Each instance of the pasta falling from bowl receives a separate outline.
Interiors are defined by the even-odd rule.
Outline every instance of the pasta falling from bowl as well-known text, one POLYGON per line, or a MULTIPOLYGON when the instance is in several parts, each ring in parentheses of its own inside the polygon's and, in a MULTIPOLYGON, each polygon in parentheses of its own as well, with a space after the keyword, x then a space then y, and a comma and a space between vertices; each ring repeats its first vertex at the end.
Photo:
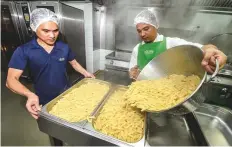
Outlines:
POLYGON ((200 82, 200 78, 198 76, 194 75, 189 76, 179 75, 174 74, 163 78, 152 80, 147 80, 137 81, 133 83, 129 86, 129 90, 124 94, 124 96, 130 106, 135 107, 141 109, 141 111, 161 111, 166 110, 173 107, 182 102, 190 95, 195 91, 200 82))

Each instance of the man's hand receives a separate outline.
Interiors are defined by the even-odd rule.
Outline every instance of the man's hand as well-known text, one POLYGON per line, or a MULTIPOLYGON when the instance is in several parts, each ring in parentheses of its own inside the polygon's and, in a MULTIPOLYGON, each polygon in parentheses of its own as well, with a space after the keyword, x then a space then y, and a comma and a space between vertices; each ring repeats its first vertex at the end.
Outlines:
POLYGON ((29 93, 27 96, 28 99, 26 103, 26 107, 29 112, 32 116, 33 117, 36 119, 38 119, 39 115, 39 111, 41 111, 41 107, 39 105, 39 98, 36 94, 32 93, 29 93))
POLYGON ((130 78, 131 78, 135 80, 136 80, 140 72, 139 68, 137 67, 139 66, 134 66, 136 67, 131 68, 129 72, 129 74, 130 78))
POLYGON ((201 64, 202 64, 202 65, 207 72, 212 73, 213 73, 216 67, 216 63, 215 60, 217 59, 219 61, 219 65, 221 69, 225 64, 227 60, 227 57, 222 51, 218 50, 216 46, 212 45, 204 45, 202 48, 204 52, 204 57, 201 64))
POLYGON ((92 74, 86 71, 76 60, 76 59, 71 60, 73 61, 69 61, 69 62, 74 69, 78 72, 82 74, 85 78, 94 78, 96 77, 92 74))
POLYGON ((86 77, 84 78, 94 78, 96 77, 92 74, 86 71, 83 75, 86 77))

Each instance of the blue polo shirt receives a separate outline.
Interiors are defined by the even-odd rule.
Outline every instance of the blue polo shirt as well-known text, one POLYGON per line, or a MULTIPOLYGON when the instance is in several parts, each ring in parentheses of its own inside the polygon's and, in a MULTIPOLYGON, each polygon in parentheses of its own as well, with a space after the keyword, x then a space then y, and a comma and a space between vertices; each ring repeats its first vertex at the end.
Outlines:
POLYGON ((50 53, 46 52, 45 49, 40 46, 37 42, 36 37, 34 39, 27 43, 18 47, 15 51, 9 63, 9 68, 13 68, 21 70, 24 70, 28 63, 30 70, 32 78, 34 85, 35 92, 39 98, 40 104, 44 105, 67 89, 69 86, 66 70, 66 68, 68 61, 72 61, 76 57, 68 46, 68 45, 60 41, 56 42, 53 49, 50 53))

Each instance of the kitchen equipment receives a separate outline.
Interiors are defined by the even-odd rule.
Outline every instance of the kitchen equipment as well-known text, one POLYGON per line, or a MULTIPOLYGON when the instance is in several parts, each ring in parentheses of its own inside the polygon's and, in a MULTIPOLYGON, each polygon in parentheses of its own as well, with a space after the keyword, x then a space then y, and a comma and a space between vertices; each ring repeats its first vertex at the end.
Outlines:
MULTIPOLYGON (((203 58, 203 51, 199 48, 195 46, 189 45, 180 45, 182 46, 177 46, 170 49, 169 49, 152 60, 146 65, 140 73, 137 79, 138 80, 147 80, 160 78, 165 77, 172 74, 178 74, 188 76, 193 74, 198 76, 201 80, 200 84, 198 86, 194 92, 184 101, 174 106, 169 109, 160 111, 161 112, 165 111, 166 112, 177 115, 180 115, 192 112, 198 108, 204 101, 205 99, 202 93, 202 84, 207 82, 211 80, 215 77, 218 72, 219 68, 219 64, 217 60, 216 61, 216 69, 214 73, 211 77, 207 79, 207 75, 205 71, 201 66, 201 62, 203 58)), ((154 113, 158 113, 160 112, 156 112, 154 113)))
MULTIPOLYGON (((57 119, 47 114, 47 108, 48 104, 42 108, 38 122, 39 130, 65 142, 69 145, 77 145, 88 146, 92 145, 97 146, 106 146, 104 145, 112 146, 114 145, 127 147, 136 146, 135 144, 129 144, 105 135, 98 132, 92 128, 91 124, 87 123, 78 124, 76 123, 69 123, 60 119, 57 119)), ((154 118, 155 122, 147 115, 146 127, 147 135, 145 136, 145 140, 148 145, 152 146, 159 145, 163 146, 172 145, 187 145, 185 146, 199 145, 193 136, 191 131, 184 117, 178 116, 169 115, 168 120, 166 125, 162 126, 157 126, 156 122, 159 118, 154 118)), ((232 135, 232 113, 230 110, 226 109, 220 107, 207 104, 202 104, 194 113, 198 120, 201 128, 204 134, 206 134, 206 138, 210 146, 211 145, 232 145, 231 139, 232 135)), ((141 140, 139 146, 144 146, 141 140)), ((155 115, 155 113, 148 113, 148 115, 155 115)), ((100 75, 95 75, 97 79, 100 75)))
MULTIPOLYGON (((4 73, 8 71, 8 65, 13 53, 18 46, 25 43, 31 39, 32 39, 32 33, 29 29, 28 31, 29 23, 29 17, 30 9, 28 5, 28 2, 22 1, 1 1, 1 36, 2 34, 1 43, 1 57, 2 67, 1 69, 4 73)), ((30 72, 27 66, 24 70, 23 74, 20 76, 23 78, 30 80, 30 72)))
MULTIPOLYGON (((91 141, 88 142, 85 140, 90 140, 95 139, 96 141, 93 145, 98 145, 97 143, 98 142, 102 143, 100 145, 105 144, 109 146, 113 144, 115 144, 121 146, 144 146, 145 142, 146 121, 144 121, 144 132, 143 136, 138 142, 132 143, 126 142, 113 137, 102 133, 98 131, 94 128, 92 123, 87 121, 87 119, 79 122, 74 122, 72 123, 65 120, 57 117, 53 115, 49 114, 49 112, 52 108, 62 96, 63 95, 71 91, 72 89, 77 87, 88 82, 98 82, 109 85, 110 89, 107 94, 103 95, 101 101, 96 107, 91 114, 92 117, 92 115, 97 117, 101 109, 104 105, 106 101, 114 92, 119 90, 124 92, 129 87, 116 85, 115 84, 106 82, 101 80, 93 79, 83 79, 83 80, 79 82, 66 91, 62 94, 56 98, 54 99, 43 107, 40 113, 40 117, 39 124, 40 124, 42 128, 48 130, 44 132, 46 132, 53 136, 62 140, 63 138, 68 140, 68 142, 75 145, 76 141, 71 138, 67 138, 67 136, 62 135, 55 133, 57 131, 54 129, 63 130, 62 133, 67 131, 71 134, 73 133, 77 136, 81 135, 83 139, 79 145, 84 145, 84 144, 81 143, 87 143, 88 146, 91 141), (52 122, 48 124, 46 124, 50 121, 52 121, 52 122), (53 126, 49 126, 53 123, 53 126), (75 130, 77 132, 72 132, 75 130), (57 126, 61 125, 61 127, 57 126), (101 140, 103 139, 104 141, 101 140)), ((93 121, 94 123, 94 118, 93 121)))
MULTIPOLYGON (((90 129, 87 123, 82 128, 74 123, 66 123, 62 121, 43 114, 46 112, 46 105, 42 110, 41 115, 38 120, 38 124, 40 131, 41 131, 59 139, 71 145, 77 145, 88 146, 92 145, 97 146, 102 146, 106 145, 111 146, 122 146, 129 147, 133 146, 108 137, 90 129)), ((231 137, 232 139, 232 114, 231 110, 227 109, 221 107, 208 104, 203 104, 194 112, 199 122, 200 126, 208 141, 210 146, 231 146, 232 144, 231 137)), ((168 120, 166 125, 162 126, 157 125, 158 117, 156 117, 153 119, 147 119, 147 135, 145 139, 148 145, 153 146, 191 146, 198 145, 194 138, 193 138, 184 118, 178 116, 168 115, 168 120)), ((154 113, 150 113, 149 115, 154 115, 154 113)), ((150 116, 146 117, 149 118, 150 116)))
POLYGON ((207 80, 206 72, 204 70, 201 65, 201 62, 203 58, 203 51, 199 48, 195 46, 189 45, 184 45, 180 46, 174 47, 168 50, 156 57, 147 64, 140 73, 137 80, 141 80, 154 79, 165 77, 172 74, 178 74, 187 76, 192 75, 197 75, 202 80, 194 92, 184 101, 168 109, 160 111, 154 113, 167 112, 176 115, 182 115, 191 131, 193 136, 198 144, 199 145, 207 146, 208 142, 204 135, 200 126, 193 112, 203 103, 205 99, 202 93, 202 84, 211 80, 215 77, 218 72, 219 68, 219 64, 216 58, 216 69, 212 76, 207 80))
MULTIPOLYGON (((214 45, 218 47, 219 49, 220 50, 227 55, 227 65, 226 64, 224 68, 227 69, 228 67, 228 66, 232 66, 232 40, 231 42, 232 38, 232 33, 225 33, 223 34, 219 34, 211 38, 211 41, 210 39, 209 43, 214 45)), ((232 69, 228 69, 228 70, 232 70, 232 69)), ((220 75, 220 72, 219 73, 220 75)))
POLYGON ((206 100, 205 102, 230 108, 231 110, 232 108, 232 80, 231 78, 220 75, 217 75, 214 79, 214 80, 207 84, 202 88, 204 88, 203 93, 206 98, 206 100))
MULTIPOLYGON (((147 141, 150 146, 198 146, 197 142, 193 137, 191 131, 188 126, 184 117, 169 115, 164 113, 158 114, 150 113, 148 117, 152 117, 152 119, 149 119, 147 123, 148 131, 147 137, 147 141), (157 122, 164 118, 165 117, 166 124, 160 126, 157 122)), ((208 140, 209 146, 231 146, 232 140, 231 141, 232 135, 232 131, 228 128, 232 128, 232 119, 229 117, 232 116, 232 110, 213 105, 203 103, 194 113, 207 140, 208 140)))
MULTIPOLYGON (((90 116, 91 120, 91 123, 87 123, 85 127, 86 127, 87 130, 98 132, 99 134, 106 135, 102 133, 97 131, 94 127, 93 123, 95 122, 98 116, 99 114, 100 116, 101 111, 104 106, 114 93, 119 91, 124 92, 129 88, 126 86, 111 84, 112 85, 111 88, 110 92, 109 92, 107 97, 105 97, 100 106, 99 104, 99 107, 96 107, 96 108, 90 116)), ((145 142, 146 126, 146 114, 145 116, 144 127, 143 134, 142 138, 138 141, 133 143, 131 143, 117 139, 117 138, 109 136, 110 137, 114 139, 115 140, 117 140, 117 142, 121 142, 128 145, 135 146, 144 146, 145 142)))
POLYGON ((130 84, 131 82, 131 80, 128 73, 129 68, 129 64, 131 55, 131 52, 126 51, 122 51, 117 49, 117 50, 105 56, 105 73, 104 80, 109 81, 111 81, 116 84, 122 85, 126 85, 126 86, 130 84))
MULTIPOLYGON (((69 122, 63 119, 53 115, 49 113, 52 109, 55 104, 61 99, 62 99, 64 95, 68 94, 70 92, 74 89, 80 87, 80 86, 88 83, 91 82, 97 83, 105 85, 110 89, 111 85, 110 83, 100 80, 90 78, 86 78, 82 80, 74 85, 63 93, 51 101, 47 104, 46 105, 46 112, 47 113, 43 114, 54 118, 66 123, 70 123, 69 122)), ((75 122, 76 125, 83 126, 84 123, 86 123, 87 119, 79 122, 75 122)), ((107 90, 105 95, 107 95, 109 91, 110 90, 107 90)), ((97 106, 96 106, 97 108, 99 104, 100 106, 100 101, 99 101, 97 106)), ((104 95, 102 95, 102 99, 104 99, 104 95)))
POLYGON ((227 61, 225 65, 219 72, 213 81, 209 82, 211 83, 204 86, 204 94, 206 98, 207 96, 206 102, 231 108, 232 110, 232 52, 231 48, 232 44, 232 33, 225 33, 223 34, 219 34, 215 36, 210 39, 209 43, 214 45, 218 47, 217 48, 223 52, 227 55, 227 61))

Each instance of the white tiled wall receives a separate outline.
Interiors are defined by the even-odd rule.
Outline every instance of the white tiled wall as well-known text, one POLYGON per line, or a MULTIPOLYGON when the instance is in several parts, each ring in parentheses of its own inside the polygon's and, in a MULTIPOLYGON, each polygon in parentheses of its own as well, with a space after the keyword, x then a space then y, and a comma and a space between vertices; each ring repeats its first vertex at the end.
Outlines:
POLYGON ((93 72, 95 72, 99 70, 100 68, 100 49, 96 50, 94 50, 93 55, 93 72))
POLYGON ((100 49, 100 70, 104 70, 105 69, 105 65, 106 61, 105 60, 105 56, 113 52, 113 50, 110 50, 100 49))
POLYGON ((94 72, 93 63, 94 62, 93 55, 94 57, 93 48, 93 23, 92 19, 93 21, 92 12, 92 3, 86 3, 84 6, 84 10, 85 26, 85 36, 86 52, 86 61, 87 69, 88 71, 93 73, 94 72))
POLYGON ((94 61, 93 66, 94 72, 98 71, 99 70, 104 70, 105 68, 105 62, 106 64, 105 56, 113 52, 112 50, 98 49, 99 50, 94 50, 94 52, 93 59, 94 57, 93 63, 94 61))

